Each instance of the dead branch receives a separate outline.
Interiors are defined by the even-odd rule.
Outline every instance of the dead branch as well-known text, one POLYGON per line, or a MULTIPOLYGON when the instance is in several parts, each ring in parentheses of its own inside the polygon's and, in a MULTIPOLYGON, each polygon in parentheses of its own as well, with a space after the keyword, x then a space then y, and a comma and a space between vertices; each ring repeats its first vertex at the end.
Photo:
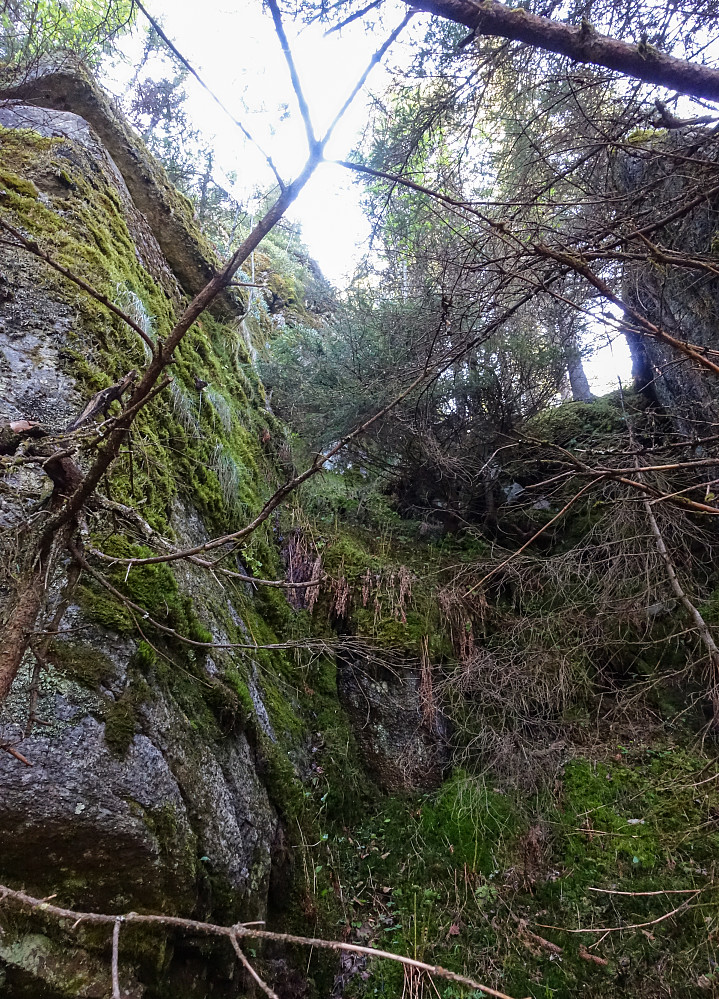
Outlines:
POLYGON ((122 917, 116 917, 114 921, 112 940, 112 953, 111 964, 112 986, 112 999, 122 999, 121 995, 119 977, 119 937, 122 917))
POLYGON ((49 904, 47 900, 35 898, 0 884, 0 903, 7 900, 61 920, 71 920, 75 926, 81 922, 96 925, 113 925, 119 934, 118 923, 133 924, 178 929, 188 933, 224 937, 231 941, 238 938, 263 939, 315 948, 358 953, 371 957, 391 960, 482 992, 497 999, 513 999, 509 995, 444 968, 375 948, 329 940, 263 930, 250 923, 224 926, 178 917, 130 912, 120 916, 67 909, 49 904))
POLYGON ((285 183, 277 170, 271 157, 266 153, 240 120, 236 118, 221 100, 217 96, 181 52, 177 48, 164 31, 162 27, 148 11, 140 0, 133 1, 171 52, 181 64, 197 81, 214 102, 229 118, 233 123, 240 130, 247 140, 255 146, 264 158, 275 177, 281 190, 285 189, 285 183))
POLYGON ((109 413, 109 407, 114 400, 121 403, 123 395, 130 390, 137 377, 137 371, 133 369, 116 383, 98 391, 87 403, 82 411, 66 428, 66 432, 71 432, 77 429, 101 411, 107 419, 109 413))
POLYGON ((662 915, 652 920, 640 923, 618 926, 594 928, 580 928, 574 929, 545 924, 534 923, 534 925, 544 928, 552 929, 571 934, 592 933, 599 933, 603 934, 641 929, 650 926, 656 925, 674 916, 690 907, 692 901, 702 893, 700 888, 693 893, 691 897, 669 912, 662 915))
MULTIPOLYGON (((242 540, 250 535, 261 526, 281 503, 302 484, 313 476, 321 472, 328 461, 345 448, 348 444, 366 431, 385 416, 417 388, 434 376, 423 372, 416 378, 389 403, 374 415, 356 427, 325 453, 318 455, 309 467, 285 483, 267 500, 259 514, 246 526, 232 533, 216 538, 197 546, 163 555, 159 555, 135 560, 134 564, 141 565, 175 561, 193 556, 242 540)), ((120 424, 124 422, 122 416, 117 418, 120 424)), ((71 502, 73 507, 76 502, 74 496, 71 502)))
POLYGON ((700 348, 678 339, 649 321, 639 312, 613 292, 609 285, 590 269, 583 259, 551 248, 543 244, 536 244, 535 249, 539 255, 553 259, 581 275, 601 293, 604 298, 616 305, 639 326, 638 332, 651 336, 673 348, 713 373, 719 376, 719 366, 703 354, 700 348))
POLYGON ((0 748, 11 755, 20 762, 29 767, 33 767, 33 764, 27 760, 28 759, 11 745, 3 743, 4 744, 0 744, 0 748))
POLYGON ((266 0, 271 13, 276 33, 280 43, 305 129, 310 154, 322 147, 315 135, 309 108, 304 93, 284 27, 279 7, 276 0, 266 0))
POLYGON ((231 944, 238 958, 244 967, 266 995, 271 999, 280 999, 277 995, 258 974, 241 949, 235 936, 231 936, 230 939, 231 944))
POLYGON ((673 894, 694 894, 697 889, 674 889, 655 891, 645 891, 633 892, 589 887, 588 890, 595 892, 623 896, 634 897, 655 896, 673 894))
MULTIPOLYGON (((662 533, 649 500, 644 495, 642 502, 659 553, 663 561, 672 591, 689 615, 708 654, 710 680, 709 697, 713 713, 712 726, 713 730, 719 730, 719 650, 710 629, 698 608, 689 597, 680 582, 672 559, 669 553, 662 533)), ((641 467, 637 459, 637 470, 641 467)))

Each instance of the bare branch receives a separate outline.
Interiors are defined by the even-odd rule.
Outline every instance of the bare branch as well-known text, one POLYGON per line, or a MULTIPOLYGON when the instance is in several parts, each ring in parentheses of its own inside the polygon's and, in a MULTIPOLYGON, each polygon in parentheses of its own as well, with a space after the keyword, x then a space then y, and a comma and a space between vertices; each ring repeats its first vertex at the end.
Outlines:
MULTIPOLYGON (((592 481, 581 488, 563 507, 551 520, 544 525, 526 542, 512 554, 483 577, 479 582, 475 584, 467 591, 466 595, 470 594, 481 587, 491 578, 503 569, 507 564, 518 556, 530 546, 551 526, 564 516, 571 506, 575 503, 591 488, 596 484, 596 481, 592 481)), ((600 479, 607 476, 599 476, 600 479)))
POLYGON ((320 145, 315 135, 310 113, 284 27, 280 11, 276 0, 266 0, 272 16, 276 32, 281 45, 284 57, 287 64, 291 80, 305 128, 310 155, 319 151, 320 145))
POLYGON ((261 526, 284 499, 310 478, 322 471, 327 462, 394 408, 415 389, 428 379, 428 374, 424 371, 389 403, 374 415, 343 437, 338 443, 323 454, 319 454, 308 468, 288 481, 276 491, 264 505, 259 514, 246 526, 232 533, 211 540, 195 547, 166 554, 135 560, 134 565, 142 565, 174 561, 203 553, 246 538, 261 526))
POLYGON ((638 332, 651 336, 665 343, 719 376, 719 366, 699 351, 702 349, 678 339, 649 321, 639 312, 616 295, 609 286, 587 266, 583 259, 553 249, 543 244, 536 244, 535 249, 539 255, 553 259, 580 274, 588 281, 609 301, 616 305, 639 326, 638 332))
POLYGON ((241 949, 235 936, 230 936, 230 941, 234 950, 238 958, 244 967, 259 986, 262 991, 271 999, 280 999, 277 995, 257 973, 241 949))
POLYGON ((391 960, 482 992, 496 999, 513 999, 509 995, 444 968, 371 947, 258 929, 255 924, 237 924, 233 926, 224 926, 178 917, 130 912, 121 916, 71 910, 52 905, 48 901, 30 896, 0 884, 0 902, 8 900, 62 920, 72 920, 74 925, 80 922, 98 925, 116 924, 119 918, 125 923, 179 929, 189 933, 223 937, 231 940, 241 937, 269 940, 303 946, 362 954, 371 957, 391 960))
POLYGON ((321 141, 321 147, 325 147, 335 128, 353 102, 355 98, 364 85, 372 70, 381 60, 389 48, 408 24, 414 12, 409 12, 400 23, 388 37, 383 44, 374 54, 344 103, 335 116, 321 141))
POLYGON ((556 930, 571 934, 600 933, 604 934, 616 932, 621 932, 644 928, 658 924, 668 919, 690 907, 691 903, 701 894, 701 889, 697 889, 691 896, 691 897, 672 910, 655 919, 640 923, 619 926, 591 928, 580 928, 574 929, 545 924, 535 923, 534 925, 544 928, 556 930))
POLYGON ((285 183, 277 170, 271 157, 264 150, 239 119, 237 119, 222 101, 216 95, 169 38, 155 18, 151 15, 140 0, 133 0, 157 33, 173 54, 187 70, 197 81, 210 97, 240 130, 247 140, 253 144, 263 156, 275 177, 282 191, 285 187, 285 183))
POLYGON ((351 14, 341 22, 326 31, 323 37, 327 37, 335 32, 338 32, 348 25, 381 5, 385 0, 372 0, 372 2, 351 14))
POLYGON ((111 969, 112 979, 112 999, 122 999, 121 995, 119 979, 119 941, 120 929, 122 918, 115 918, 113 929, 111 969))

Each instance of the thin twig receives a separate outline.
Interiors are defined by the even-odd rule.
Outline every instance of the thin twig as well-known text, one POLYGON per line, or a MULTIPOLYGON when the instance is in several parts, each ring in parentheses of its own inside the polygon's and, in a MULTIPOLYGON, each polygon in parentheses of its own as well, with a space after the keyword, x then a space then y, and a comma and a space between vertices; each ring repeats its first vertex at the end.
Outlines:
POLYGON ((112 985, 112 999, 121 999, 121 994, 119 980, 119 939, 122 917, 115 918, 113 930, 112 943, 112 959, 111 963, 112 985))
POLYGON ((261 989, 271 999, 280 999, 272 988, 260 977, 239 946, 236 936, 230 936, 230 941, 238 958, 245 968, 261 989))
POLYGON ((645 891, 633 892, 589 887, 588 890, 595 892, 632 897, 647 896, 655 896, 673 894, 695 894, 698 889, 682 889, 651 891, 645 891))
MULTIPOLYGON (((564 515, 567 511, 577 500, 598 482, 595 480, 587 484, 579 490, 549 522, 542 527, 523 545, 497 566, 488 573, 477 583, 468 590, 465 595, 469 595, 482 586, 491 578, 500 571, 525 550, 547 530, 551 526, 564 515)), ((598 477, 599 481, 607 476, 602 475, 598 477)))
POLYGON ((556 930, 570 934, 593 933, 606 933, 621 932, 640 929, 660 923, 668 919, 689 907, 691 902, 702 892, 700 888, 693 893, 692 897, 683 902, 677 907, 671 911, 655 919, 646 922, 621 926, 593 928, 585 928, 571 929, 554 925, 535 923, 534 925, 543 928, 556 930))

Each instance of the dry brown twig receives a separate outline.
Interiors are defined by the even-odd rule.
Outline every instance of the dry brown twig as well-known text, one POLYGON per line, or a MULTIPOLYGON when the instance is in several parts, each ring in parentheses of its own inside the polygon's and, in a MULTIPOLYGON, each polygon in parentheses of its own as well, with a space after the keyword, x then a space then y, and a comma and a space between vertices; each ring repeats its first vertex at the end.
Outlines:
MULTIPOLYGON (((72 930, 81 922, 96 925, 113 925, 113 956, 112 961, 113 999, 121 995, 119 988, 119 935, 121 923, 179 929, 185 932, 227 938, 239 956, 238 938, 259 939, 329 950, 346 951, 389 960, 480 991, 496 999, 514 999, 506 993, 444 968, 375 948, 342 942, 263 930, 258 928, 256 923, 239 923, 229 927, 185 918, 132 912, 120 915, 76 911, 49 904, 48 898, 40 899, 0 884, 0 903, 7 900, 61 920, 73 920, 72 930)), ((247 968, 266 994, 276 999, 275 993, 266 984, 261 982, 254 969, 247 968)), ((242 963, 246 968, 249 963, 246 958, 242 963)))
POLYGON ((702 889, 696 889, 691 897, 669 912, 649 921, 621 926, 590 928, 569 928, 546 924, 535 923, 534 925, 547 929, 551 929, 570 934, 595 933, 607 934, 617 932, 624 932, 656 925, 691 907, 691 903, 702 893, 702 889))

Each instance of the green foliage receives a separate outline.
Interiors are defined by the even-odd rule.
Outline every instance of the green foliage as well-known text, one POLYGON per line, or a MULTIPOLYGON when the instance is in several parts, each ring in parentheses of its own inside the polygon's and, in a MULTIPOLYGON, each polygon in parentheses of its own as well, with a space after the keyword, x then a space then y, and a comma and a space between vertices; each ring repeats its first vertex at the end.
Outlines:
POLYGON ((19 81, 23 74, 53 53, 71 53, 81 57, 89 65, 96 65, 102 56, 110 50, 117 37, 128 29, 137 14, 131 0, 85 0, 81 3, 74 3, 69 0, 15 0, 11 3, 4 3, 0 9, 0 55, 3 65, 0 77, 4 85, 19 81))

